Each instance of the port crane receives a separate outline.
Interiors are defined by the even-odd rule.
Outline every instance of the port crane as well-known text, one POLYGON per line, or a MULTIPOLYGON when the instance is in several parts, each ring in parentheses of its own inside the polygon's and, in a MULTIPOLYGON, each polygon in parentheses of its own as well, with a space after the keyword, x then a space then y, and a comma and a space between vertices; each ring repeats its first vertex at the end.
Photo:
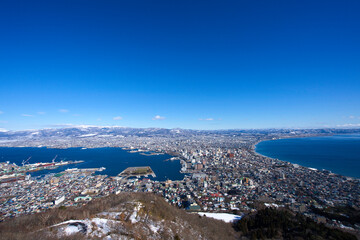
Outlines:
POLYGON ((30 160, 32 156, 31 156, 27 159, 22 161, 22 166, 23 166, 30 160))
POLYGON ((54 162, 58 156, 57 154, 52 160, 52 163, 54 163, 54 162))

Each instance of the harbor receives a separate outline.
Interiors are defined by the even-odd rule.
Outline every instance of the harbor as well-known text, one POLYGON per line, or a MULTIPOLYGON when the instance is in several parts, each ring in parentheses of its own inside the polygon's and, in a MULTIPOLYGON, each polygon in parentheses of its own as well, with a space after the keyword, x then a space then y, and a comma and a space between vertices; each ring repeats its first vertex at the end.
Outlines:
MULTIPOLYGON (((163 161, 172 158, 172 156, 167 154, 159 155, 145 156, 138 153, 131 153, 119 147, 115 148, 89 148, 85 149, 77 148, 61 149, 39 148, 17 148, 15 152, 9 148, 0 148, 0 156, 5 156, 0 161, 14 163, 18 166, 22 166, 22 159, 26 159, 31 155, 30 163, 51 163, 55 155, 58 155, 56 162, 74 160, 83 160, 83 162, 71 165, 65 165, 58 167, 55 169, 49 169, 42 171, 30 172, 32 177, 41 176, 50 173, 58 173, 64 171, 69 168, 76 168, 83 169, 104 167, 106 169, 101 172, 95 174, 107 175, 113 178, 128 167, 149 166, 156 174, 156 180, 161 181, 166 181, 167 179, 176 180, 182 180, 184 176, 180 171, 182 167, 180 161, 163 161)), ((157 152, 152 150, 147 152, 157 152)))
POLYGON ((164 155, 164 153, 160 152, 155 152, 144 149, 129 148, 124 147, 121 149, 128 151, 130 153, 140 153, 140 155, 147 156, 151 156, 164 155))
POLYGON ((156 177, 155 173, 153 171, 150 166, 144 166, 140 167, 129 167, 127 168, 119 174, 117 175, 120 177, 127 177, 127 178, 131 177, 135 177, 139 178, 143 176, 147 177, 149 176, 156 177))
POLYGON ((0 163, 0 183, 11 182, 25 179, 27 173, 45 170, 52 170, 62 166, 73 164, 83 163, 84 161, 80 160, 72 161, 65 161, 55 162, 55 160, 57 156, 55 156, 55 158, 50 162, 26 163, 32 158, 30 157, 26 160, 22 161, 22 165, 20 166, 19 166, 15 163, 10 163, 9 161, 0 163))

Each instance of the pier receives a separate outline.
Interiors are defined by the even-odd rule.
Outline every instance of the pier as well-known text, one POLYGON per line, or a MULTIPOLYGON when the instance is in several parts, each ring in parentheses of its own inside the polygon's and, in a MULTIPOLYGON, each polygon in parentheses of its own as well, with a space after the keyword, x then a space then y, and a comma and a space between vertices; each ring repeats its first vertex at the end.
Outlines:
POLYGON ((141 167, 129 167, 127 168, 119 174, 117 175, 120 177, 140 177, 145 176, 145 177, 150 175, 155 178, 156 176, 154 172, 153 171, 150 166, 143 166, 141 167))
POLYGON ((0 163, 0 183, 15 181, 20 180, 24 180, 26 173, 44 170, 48 170, 55 169, 61 166, 72 164, 75 164, 85 162, 81 160, 77 161, 73 161, 47 162, 41 162, 37 163, 27 164, 23 161, 23 165, 19 166, 15 164, 11 164, 8 162, 4 163, 0 163))

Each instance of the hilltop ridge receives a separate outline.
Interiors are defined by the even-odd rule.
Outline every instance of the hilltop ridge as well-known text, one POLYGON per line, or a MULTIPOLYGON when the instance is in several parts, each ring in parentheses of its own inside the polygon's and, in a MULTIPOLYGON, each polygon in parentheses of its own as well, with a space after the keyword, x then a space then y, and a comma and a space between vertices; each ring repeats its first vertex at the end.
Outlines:
POLYGON ((136 193, 122 193, 118 195, 111 195, 107 197, 94 200, 86 205, 77 208, 71 207, 69 208, 61 207, 49 210, 45 212, 23 216, 0 223, 0 239, 236 239, 238 235, 229 223, 189 213, 179 209, 166 203, 164 199, 154 194, 136 193))

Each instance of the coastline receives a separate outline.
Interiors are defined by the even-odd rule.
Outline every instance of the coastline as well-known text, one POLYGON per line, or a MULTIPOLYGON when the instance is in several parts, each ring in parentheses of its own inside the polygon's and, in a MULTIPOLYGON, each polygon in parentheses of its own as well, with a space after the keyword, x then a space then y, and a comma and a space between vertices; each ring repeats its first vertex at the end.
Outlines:
MULTIPOLYGON (((118 146, 114 147, 86 147, 86 149, 83 147, 77 147, 79 146, 73 147, 62 148, 50 147, 42 146, 41 148, 37 147, 33 147, 23 146, 17 147, 7 146, 5 147, 0 147, 4 149, 14 149, 18 148, 20 149, 24 149, 28 148, 33 149, 36 151, 41 151, 41 149, 56 150, 62 151, 73 150, 77 151, 79 150, 84 151, 86 150, 117 149, 121 150, 127 153, 130 151, 118 146)), ((144 165, 149 164, 153 156, 155 158, 168 155, 164 160, 159 160, 163 164, 164 161, 169 163, 173 161, 165 161, 171 158, 175 157, 175 155, 164 152, 153 152, 157 154, 147 155, 140 154, 143 152, 135 152, 137 153, 129 153, 131 154, 139 155, 139 157, 143 159, 144 165)), ((176 173, 182 175, 178 179, 175 175, 172 181, 183 181, 185 177, 185 173, 181 171, 183 165, 180 160, 180 163, 178 169, 175 169, 176 173)), ((106 169, 114 169, 104 165, 100 160, 99 166, 92 164, 95 162, 91 160, 85 160, 84 163, 91 164, 86 168, 102 167, 106 167, 106 169)), ((137 164, 130 161, 125 161, 127 166, 125 167, 137 167, 137 164)), ((105 175, 111 178, 116 176, 120 171, 112 174, 106 172, 105 175)), ((51 164, 50 158, 48 159, 43 159, 38 161, 44 162, 46 164, 51 164)), ((19 165, 22 164, 17 160, 13 160, 9 159, 9 162, 19 165)), ((162 180, 158 179, 154 181, 165 182, 169 179, 168 178, 162 180)), ((43 174, 48 174, 41 171, 37 171, 43 174)), ((154 164, 158 165, 156 158, 154 164)), ((133 156, 136 158, 138 158, 137 156, 133 156)), ((55 168, 50 170, 56 170, 55 168)), ((47 168, 43 170, 48 170, 47 168)), ((161 173, 160 176, 161 179, 161 173)))
MULTIPOLYGON (((274 141, 284 139, 301 138, 319 137, 333 136, 337 134, 323 134, 325 135, 319 134, 313 134, 315 135, 310 135, 302 136, 304 135, 296 136, 287 136, 281 137, 274 139, 264 139, 256 141, 255 143, 251 145, 251 149, 253 153, 260 156, 265 157, 272 159, 275 159, 270 157, 269 157, 256 152, 256 145, 262 142, 269 141, 274 141)), ((285 160, 281 160, 279 161, 283 161, 285 160)), ((289 161, 284 161, 287 162, 289 161)), ((278 158, 277 160, 279 160, 278 158)))
MULTIPOLYGON (((285 139, 300 139, 304 138, 321 137, 335 136, 340 134, 323 134, 325 135, 318 135, 298 136, 294 136, 284 137, 273 139, 266 139, 260 140, 251 145, 251 149, 252 153, 258 156, 259 156, 273 160, 278 161, 284 162, 290 164, 295 164, 304 168, 306 168, 312 171, 324 171, 322 170, 328 171, 332 174, 342 176, 348 178, 356 179, 360 180, 360 177, 349 176, 338 173, 333 172, 333 171, 326 168, 321 168, 321 169, 314 167, 309 166, 305 166, 302 164, 283 159, 275 158, 268 156, 262 154, 256 151, 256 147, 259 143, 267 141, 273 141, 285 139)), ((353 135, 351 134, 341 134, 342 135, 353 135)))

